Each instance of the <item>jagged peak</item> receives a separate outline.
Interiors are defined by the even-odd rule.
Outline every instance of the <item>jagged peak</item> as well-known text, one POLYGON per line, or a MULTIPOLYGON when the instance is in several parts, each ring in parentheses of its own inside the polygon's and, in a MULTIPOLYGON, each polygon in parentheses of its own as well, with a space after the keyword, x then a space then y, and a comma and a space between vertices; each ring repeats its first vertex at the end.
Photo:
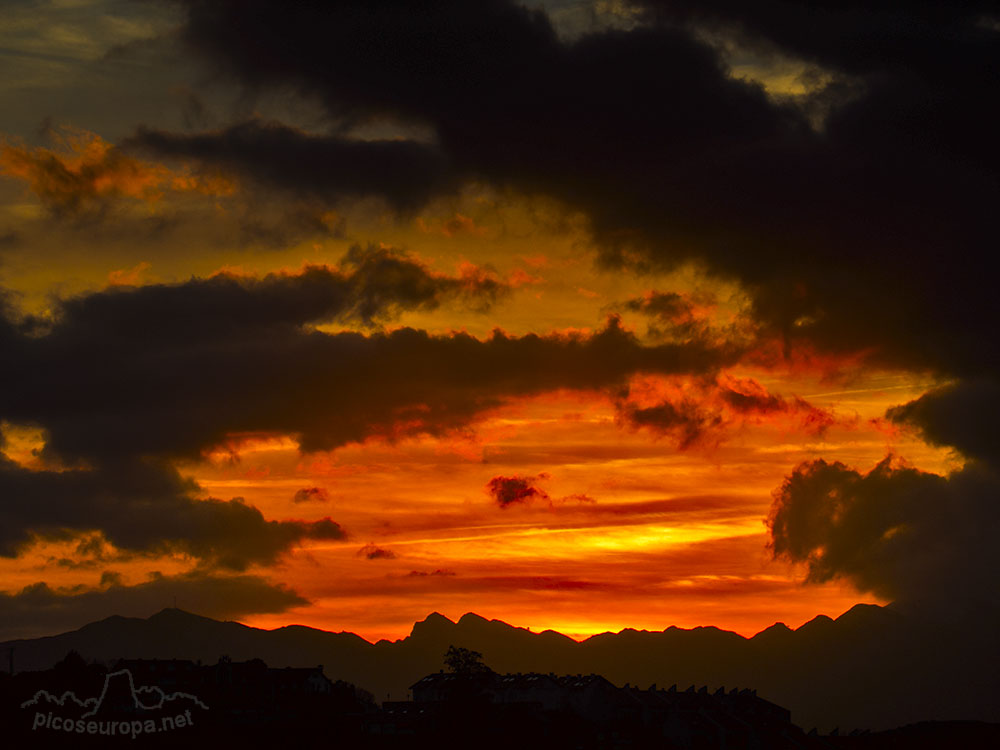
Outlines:
POLYGON ((437 611, 431 613, 421 621, 415 622, 411 631, 410 637, 444 630, 453 628, 457 624, 437 611))
POLYGON ((434 611, 428 615, 422 622, 429 623, 439 623, 453 625, 456 623, 437 611, 434 611))

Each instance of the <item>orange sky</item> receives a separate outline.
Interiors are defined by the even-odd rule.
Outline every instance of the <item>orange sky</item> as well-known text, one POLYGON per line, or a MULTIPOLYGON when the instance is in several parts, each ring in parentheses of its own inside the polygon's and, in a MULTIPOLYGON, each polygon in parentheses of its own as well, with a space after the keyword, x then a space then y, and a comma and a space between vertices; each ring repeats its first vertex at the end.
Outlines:
MULTIPOLYGON (((302 454, 289 436, 234 436, 233 445, 182 467, 211 497, 241 497, 272 519, 334 517, 349 533, 348 541, 306 543, 264 574, 295 589, 312 603, 289 611, 240 618, 247 624, 272 628, 293 622, 326 629, 353 631, 370 640, 405 637, 413 622, 436 610, 454 619, 469 610, 536 630, 552 629, 577 637, 630 627, 655 630, 711 624, 749 636, 779 620, 795 628, 820 613, 835 616, 856 603, 879 601, 843 583, 802 585, 802 569, 769 559, 765 523, 773 492, 792 465, 818 456, 868 469, 891 451, 930 471, 949 468, 948 454, 874 424, 889 405, 920 395, 922 385, 902 375, 878 374, 835 385, 813 376, 740 371, 738 377, 758 377, 774 393, 799 395, 837 419, 819 435, 795 416, 733 420, 707 443, 680 450, 670 438, 616 424, 614 409, 604 393, 564 391, 511 401, 456 435, 368 441, 327 452, 302 454), (524 477, 546 494, 499 508, 486 486, 495 476, 524 477), (297 491, 312 489, 305 502, 293 502, 297 491)), ((52 586, 95 585, 95 570, 63 570, 42 561, 60 557, 44 543, 33 554, 1 563, 4 577, 14 588, 45 578, 52 586)), ((114 564, 126 583, 140 583, 152 569, 167 573, 185 571, 193 563, 175 556, 114 564)), ((9 448, 8 455, 30 463, 30 432, 24 431, 22 452, 9 448)))
MULTIPOLYGON (((795 627, 818 614, 834 616, 860 601, 878 601, 846 584, 801 585, 802 571, 769 558, 765 525, 772 493, 792 466, 816 457, 869 469, 891 451, 927 470, 945 470, 948 454, 889 428, 880 421, 888 407, 918 397, 934 383, 925 376, 859 368, 853 360, 782 360, 771 366, 744 364, 718 375, 718 382, 785 398, 797 396, 825 415, 828 424, 810 422, 807 410, 749 415, 726 409, 698 378, 634 377, 630 397, 647 406, 666 394, 689 396, 719 412, 720 422, 695 444, 622 422, 608 393, 561 390, 529 398, 512 398, 459 431, 439 436, 374 438, 326 452, 301 454, 293 435, 234 435, 201 461, 183 463, 181 472, 196 479, 206 497, 240 497, 272 519, 334 519, 347 530, 347 541, 306 542, 275 566, 257 572, 296 591, 311 603, 291 610, 243 617, 241 621, 270 628, 291 622, 357 633, 369 639, 404 637, 414 622, 435 610, 455 619, 467 610, 537 630, 552 628, 576 637, 625 627, 660 629, 711 624, 750 636, 778 620, 795 627), (490 497, 486 485, 496 476, 523 477, 547 495, 502 508, 490 497), (296 491, 318 487, 307 502, 293 502, 296 491)), ((623 277, 596 269, 585 237, 572 219, 555 223, 558 206, 473 190, 452 205, 439 204, 402 223, 361 217, 366 235, 389 247, 401 248, 442 275, 481 272, 510 284, 510 294, 485 314, 458 306, 404 313, 392 326, 408 325, 435 332, 466 331, 480 338, 499 327, 511 335, 599 329, 608 313, 653 343, 643 317, 623 305, 666 288, 692 299, 694 320, 725 330, 739 324, 743 302, 738 288, 701 275, 694 267, 663 276, 623 277)), ((356 238, 307 242, 251 251, 211 247, 178 255, 149 251, 125 261, 114 247, 105 253, 74 255, 74 273, 24 255, 5 268, 6 283, 22 290, 24 305, 42 310, 52 288, 72 292, 180 280, 187 273, 210 275, 221 271, 252 277, 275 270, 295 274, 304 264, 335 264, 356 238)), ((10 592, 43 579, 53 587, 95 587, 103 566, 61 567, 43 561, 56 560, 74 547, 40 543, 18 559, 0 559, 0 570, 10 592)), ((152 571, 176 575, 197 566, 197 561, 177 555, 119 561, 109 568, 126 584, 140 584, 152 571)), ((149 195, 129 188, 116 198, 129 211, 165 211, 171 202, 192 200, 185 185, 169 178, 165 166, 143 165, 163 185, 180 185, 185 191, 149 195)), ((39 465, 32 453, 44 444, 44 436, 28 425, 7 424, 7 456, 27 466, 39 465)), ((8 166, 8 190, 26 181, 17 210, 29 216, 40 197, 27 172, 8 166)), ((99 135, 88 135, 92 146, 72 150, 100 156, 99 135)), ((57 243, 54 232, 27 218, 26 225, 57 243)))
MULTIPOLYGON (((158 40, 181 21, 177 12, 124 10, 119 24, 98 22, 103 0, 47 5, 48 27, 25 16, 0 27, 0 44, 14 50, 23 83, 0 83, 0 101, 22 101, 24 110, 0 120, 0 301, 21 342, 43 341, 77 313, 73 300, 138 299, 144 289, 183 291, 209 279, 251 290, 257 282, 298 280, 317 267, 356 284, 366 259, 398 260, 437 293, 414 301, 405 280, 367 280, 376 315, 313 316, 296 333, 325 341, 352 330, 366 339, 409 328, 452 342, 461 332, 484 344, 496 330, 517 341, 588 342, 613 329, 643 352, 670 345, 711 348, 719 364, 677 372, 641 366, 592 387, 576 387, 572 372, 539 387, 499 379, 494 394, 473 393, 474 407, 407 401, 408 367, 388 374, 399 400, 388 427, 373 416, 358 438, 310 451, 299 446, 305 429, 240 429, 241 415, 272 401, 309 415, 316 392, 226 385, 205 369, 216 402, 233 406, 211 445, 145 454, 191 478, 195 500, 238 498, 270 521, 336 521, 345 537, 300 534, 271 558, 227 567, 172 539, 128 549, 110 544, 106 528, 56 519, 22 528, 28 539, 0 558, 0 594, 31 607, 28 587, 45 583, 63 620, 24 619, 15 632, 36 636, 112 614, 101 601, 134 601, 128 614, 147 615, 174 602, 127 598, 162 579, 180 607, 198 611, 205 599, 184 597, 189 583, 246 576, 271 593, 300 598, 285 604, 228 603, 212 613, 268 628, 291 623, 355 632, 370 640, 400 638, 432 610, 454 619, 468 611, 534 630, 554 629, 576 638, 613 629, 713 625, 749 636, 780 620, 794 628, 819 614, 836 616, 859 602, 885 602, 841 577, 824 584, 804 584, 805 568, 771 558, 767 522, 774 493, 797 464, 819 458, 866 472, 890 454, 924 471, 946 474, 962 467, 963 457, 886 418, 887 411, 950 381, 946 372, 834 340, 825 350, 794 333, 823 323, 822 311, 797 317, 783 342, 762 323, 765 281, 700 261, 684 230, 663 240, 654 253, 676 251, 677 262, 654 263, 601 226, 600 210, 527 183, 464 177, 457 185, 404 209, 368 194, 327 196, 275 187, 238 169, 131 149, 124 142, 140 125, 189 132, 232 122, 291 123, 312 137, 330 124, 320 102, 279 89, 246 103, 238 86, 207 80, 185 55, 173 59, 158 40), (114 113, 82 98, 91 88, 115 102, 114 113), (149 54, 147 77, 137 74, 141 54, 149 54)), ((67 429, 61 414, 12 410, 0 423, 5 471, 43 476, 103 470, 104 454, 52 450, 50 430, 67 429)), ((774 107, 805 101, 834 75, 791 58, 749 58, 729 59, 727 77, 774 107)), ((352 143, 435 143, 434 128, 416 119, 370 117, 351 124, 352 143)), ((617 4, 596 4, 594 32, 632 28, 633 18, 617 4)), ((182 407, 169 383, 142 396, 161 415, 182 407)), ((211 332, 228 309, 196 308, 204 318, 193 330, 211 332)), ((560 35, 575 34, 577 18, 557 2, 560 35)), ((336 426, 343 415, 317 403, 316 423, 336 426)), ((87 404, 67 403, 65 414, 86 414, 87 404)), ((65 397, 52 372, 52 403, 65 397)), ((729 242, 724 231, 705 243, 729 242)), ((361 401, 367 384, 352 383, 361 401)))
MULTIPOLYGON (((317 517, 330 511, 352 532, 352 543, 308 546, 287 562, 284 575, 315 603, 291 614, 296 623, 354 630, 369 638, 401 638, 415 620, 434 610, 455 618, 468 610, 538 630, 551 628, 577 637, 627 627, 657 629, 713 624, 749 636, 778 620, 795 627, 820 613, 837 615, 859 601, 877 601, 844 585, 804 586, 797 581, 802 572, 768 559, 764 522, 774 490, 790 465, 819 456, 867 468, 893 449, 931 469, 946 465, 946 458, 914 441, 893 439, 866 423, 913 386, 895 386, 893 391, 853 389, 812 399, 849 422, 820 436, 805 434, 793 424, 741 424, 725 435, 719 445, 679 452, 668 441, 618 427, 607 401, 596 394, 560 393, 509 405, 475 426, 474 434, 442 440, 428 438, 345 448, 328 455, 301 457, 291 445, 276 443, 251 446, 234 462, 227 458, 196 469, 200 484, 215 495, 241 494, 276 517, 313 511, 317 517), (534 483, 549 496, 499 509, 485 489, 492 476, 545 476, 534 483), (299 488, 316 486, 328 492, 328 502, 292 508, 291 497, 299 488), (392 555, 367 559, 365 544, 392 555)), ((254 617, 247 622, 272 627, 290 619, 285 614, 254 617)))

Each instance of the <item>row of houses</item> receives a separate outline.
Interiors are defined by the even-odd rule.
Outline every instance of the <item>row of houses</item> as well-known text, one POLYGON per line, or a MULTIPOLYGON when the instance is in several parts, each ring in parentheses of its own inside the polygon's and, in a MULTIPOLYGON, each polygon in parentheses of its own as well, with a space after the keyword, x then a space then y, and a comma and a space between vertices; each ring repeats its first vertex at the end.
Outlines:
MULTIPOLYGON (((680 706, 719 709, 779 722, 791 722, 790 711, 757 696, 756 690, 734 688, 728 691, 722 686, 710 692, 706 685, 698 688, 693 685, 680 692, 676 684, 667 689, 658 688, 655 684, 644 690, 628 684, 620 688, 598 674, 557 675, 550 673, 520 673, 498 674, 488 673, 472 681, 492 704, 534 703, 544 710, 569 710, 592 717, 616 714, 640 704, 647 706, 680 706)), ((415 703, 432 703, 451 700, 458 685, 467 690, 470 677, 443 671, 428 675, 409 688, 415 703)))
POLYGON ((598 674, 557 675, 550 673, 527 673, 466 675, 440 672, 426 676, 411 686, 412 701, 383 703, 381 714, 369 718, 369 733, 422 735, 431 727, 441 727, 457 712, 468 712, 471 706, 481 717, 490 715, 506 725, 519 725, 555 735, 578 728, 586 746, 609 747, 628 746, 639 738, 658 746, 685 748, 813 748, 816 743, 791 722, 790 711, 757 696, 756 690, 695 687, 679 690, 677 686, 641 688, 627 684, 620 688, 598 674))

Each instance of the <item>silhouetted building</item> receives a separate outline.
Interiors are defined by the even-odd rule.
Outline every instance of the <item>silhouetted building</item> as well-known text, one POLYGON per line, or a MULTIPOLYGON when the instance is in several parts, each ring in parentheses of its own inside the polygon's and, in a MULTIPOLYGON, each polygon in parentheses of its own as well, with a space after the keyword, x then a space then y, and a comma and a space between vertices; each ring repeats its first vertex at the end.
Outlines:
MULTIPOLYGON (((719 688, 711 693, 707 687, 659 689, 654 685, 644 689, 629 685, 618 687, 598 674, 561 675, 537 673, 488 674, 476 676, 495 720, 502 716, 505 725, 520 721, 537 733, 546 733, 555 740, 570 727, 580 732, 582 747, 615 747, 635 743, 676 748, 795 748, 815 746, 792 722, 789 711, 757 696, 756 691, 719 688)), ((441 672, 426 676, 411 686, 413 702, 384 703, 378 731, 385 734, 409 735, 441 724, 455 698, 457 688, 469 677, 441 672)))

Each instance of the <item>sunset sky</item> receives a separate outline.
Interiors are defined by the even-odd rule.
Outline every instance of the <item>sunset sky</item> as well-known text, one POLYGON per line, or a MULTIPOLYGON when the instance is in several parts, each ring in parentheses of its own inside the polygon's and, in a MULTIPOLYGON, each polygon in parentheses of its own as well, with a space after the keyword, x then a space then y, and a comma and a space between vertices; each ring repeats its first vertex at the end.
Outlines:
POLYGON ((992 271, 1000 188, 996 114, 1000 18, 993 4, 624 0, 283 2, 264 0, 7 0, 0 23, 0 639, 54 634, 114 614, 147 616, 167 606, 268 628, 293 623, 394 640, 433 610, 455 619, 469 611, 538 631, 550 628, 578 638, 609 630, 715 625, 749 636, 779 620, 793 627, 866 601, 948 618, 996 609, 1000 484, 998 308, 992 271))

